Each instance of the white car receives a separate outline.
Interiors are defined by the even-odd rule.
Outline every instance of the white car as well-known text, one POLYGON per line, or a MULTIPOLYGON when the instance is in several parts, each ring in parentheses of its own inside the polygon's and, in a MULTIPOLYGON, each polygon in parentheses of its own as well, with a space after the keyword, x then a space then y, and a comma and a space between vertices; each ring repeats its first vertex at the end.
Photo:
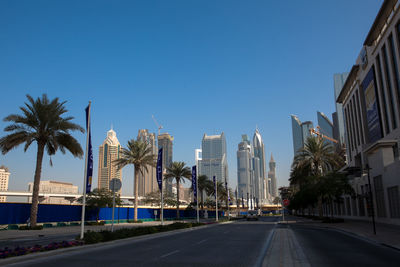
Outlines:
POLYGON ((247 217, 246 215, 247 220, 258 220, 258 212, 255 210, 249 210, 247 213, 247 217))

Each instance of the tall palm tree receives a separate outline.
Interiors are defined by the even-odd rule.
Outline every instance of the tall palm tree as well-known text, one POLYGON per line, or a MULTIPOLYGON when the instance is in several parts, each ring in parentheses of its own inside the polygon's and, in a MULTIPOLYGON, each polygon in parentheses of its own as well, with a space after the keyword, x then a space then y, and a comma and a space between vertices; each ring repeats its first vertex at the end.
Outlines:
POLYGON ((138 217, 138 211, 137 213, 138 203, 138 191, 139 177, 139 173, 144 174, 144 171, 148 172, 148 167, 154 167, 156 164, 156 155, 153 154, 152 148, 149 143, 139 140, 135 140, 133 139, 128 142, 127 148, 122 148, 120 154, 120 158, 113 161, 113 162, 118 169, 119 170, 126 166, 131 164, 134 165, 134 205, 134 221, 137 221, 138 217))
POLYGON ((80 126, 71 122, 74 117, 62 117, 63 114, 67 112, 65 106, 66 101, 60 103, 58 97, 52 100, 48 99, 47 95, 43 93, 42 97, 35 100, 29 95, 27 95, 28 102, 25 102, 25 106, 21 107, 22 115, 12 114, 4 118, 4 121, 12 123, 3 130, 11 133, 5 136, 0 139, 0 149, 4 155, 14 148, 18 147, 20 144, 25 143, 24 149, 25 153, 29 147, 33 142, 37 142, 37 153, 32 196, 32 202, 30 214, 30 223, 31 227, 35 227, 37 223, 38 197, 41 174, 43 157, 45 150, 49 156, 56 154, 58 148, 64 155, 67 149, 73 156, 82 158, 83 154, 83 150, 77 140, 70 135, 70 131, 78 130, 84 133, 84 129, 80 126))
POLYGON ((201 175, 199 176, 198 177, 198 188, 201 198, 201 205, 202 211, 204 208, 204 193, 206 193, 206 191, 210 184, 212 184, 212 183, 208 178, 206 175, 201 175))
MULTIPOLYGON (((303 184, 307 184, 309 180, 314 181, 318 181, 329 171, 335 170, 343 165, 343 158, 338 155, 332 145, 321 138, 313 136, 307 138, 304 148, 300 149, 298 154, 294 158, 292 166, 291 180, 301 187, 303 184)), ((318 199, 319 216, 322 216, 322 195, 318 199)))
POLYGON ((323 175, 328 171, 333 170, 339 167, 343 164, 343 159, 336 153, 334 148, 332 145, 321 138, 312 136, 308 137, 306 142, 304 148, 300 149, 298 154, 294 158, 293 167, 299 166, 302 168, 309 168, 310 172, 310 175, 317 176, 323 175))
POLYGON ((176 180, 177 194, 177 217, 179 220, 179 198, 180 186, 180 182, 184 183, 184 178, 190 180, 192 174, 190 169, 187 165, 186 167, 184 162, 173 162, 166 170, 165 179, 174 179, 176 180))

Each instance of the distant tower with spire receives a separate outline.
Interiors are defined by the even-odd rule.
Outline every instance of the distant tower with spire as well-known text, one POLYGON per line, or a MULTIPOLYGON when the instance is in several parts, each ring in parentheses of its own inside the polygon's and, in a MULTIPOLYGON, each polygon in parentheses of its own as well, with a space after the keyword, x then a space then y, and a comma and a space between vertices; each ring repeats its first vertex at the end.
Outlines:
POLYGON ((269 190, 270 195, 274 198, 278 196, 277 191, 276 171, 276 163, 274 160, 272 153, 271 152, 271 156, 269 164, 268 180, 270 185, 269 190))
MULTIPOLYGON (((109 189, 109 181, 114 178, 122 179, 122 171, 117 169, 117 167, 112 162, 120 157, 121 147, 116 135, 116 133, 112 128, 107 132, 107 136, 102 144, 99 148, 98 174, 98 189, 104 188, 109 189)), ((120 189, 119 193, 122 191, 120 189)))

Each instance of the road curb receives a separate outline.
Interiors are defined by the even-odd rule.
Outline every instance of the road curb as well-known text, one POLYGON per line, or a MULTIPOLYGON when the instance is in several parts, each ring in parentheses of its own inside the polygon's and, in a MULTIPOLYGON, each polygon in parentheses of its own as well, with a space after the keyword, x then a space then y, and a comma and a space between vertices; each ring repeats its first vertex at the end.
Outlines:
POLYGON ((35 253, 19 256, 9 257, 11 258, 0 259, 0 266, 4 266, 6 265, 29 261, 51 256, 62 254, 73 253, 77 251, 81 252, 84 249, 92 251, 101 248, 119 246, 123 245, 127 243, 135 243, 139 242, 172 235, 192 231, 194 231, 206 228, 214 227, 226 224, 234 223, 236 221, 228 221, 226 222, 214 223, 201 226, 194 227, 175 230, 158 233, 144 235, 140 236, 132 237, 99 243, 73 247, 57 249, 55 250, 35 253))

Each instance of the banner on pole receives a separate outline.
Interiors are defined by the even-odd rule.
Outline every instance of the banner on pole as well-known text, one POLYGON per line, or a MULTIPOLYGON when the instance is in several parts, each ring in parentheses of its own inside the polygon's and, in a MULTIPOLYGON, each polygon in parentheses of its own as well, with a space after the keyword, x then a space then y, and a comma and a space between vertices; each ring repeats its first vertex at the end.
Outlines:
POLYGON ((197 179, 196 166, 193 166, 192 169, 192 187, 194 199, 194 202, 197 202, 197 179))
MULTIPOLYGON (((216 176, 213 176, 214 190, 216 190, 216 176)), ((215 201, 217 197, 216 191, 215 192, 215 201)))
POLYGON ((90 193, 91 191, 92 180, 93 172, 93 156, 91 138, 91 130, 89 117, 90 109, 90 103, 85 110, 86 114, 86 127, 87 133, 89 137, 88 139, 87 164, 86 183, 86 193, 90 193))
POLYGON ((159 190, 162 191, 162 156, 163 150, 161 147, 158 152, 157 167, 157 173, 156 173, 158 185, 159 186, 159 190))
POLYGON ((229 191, 228 184, 226 181, 225 184, 227 194, 228 202, 230 202, 231 201, 229 191))

